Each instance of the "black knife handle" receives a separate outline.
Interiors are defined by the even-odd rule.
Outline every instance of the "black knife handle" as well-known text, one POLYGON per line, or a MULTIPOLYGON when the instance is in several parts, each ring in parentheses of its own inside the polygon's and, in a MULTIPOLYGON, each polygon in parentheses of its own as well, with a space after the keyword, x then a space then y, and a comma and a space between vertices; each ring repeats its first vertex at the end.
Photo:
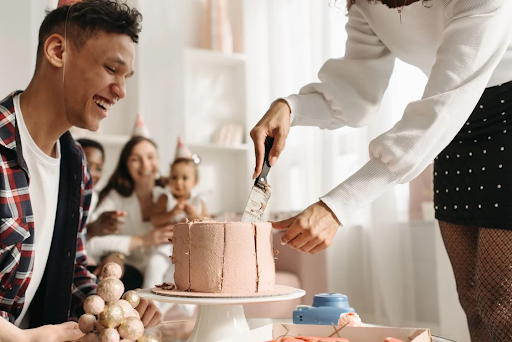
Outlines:
POLYGON ((269 154, 274 142, 274 138, 270 137, 267 137, 265 141, 265 154, 263 162, 262 170, 258 177, 256 179, 254 184, 257 185, 262 177, 267 184, 267 176, 269 172, 271 167, 269 163, 269 154))

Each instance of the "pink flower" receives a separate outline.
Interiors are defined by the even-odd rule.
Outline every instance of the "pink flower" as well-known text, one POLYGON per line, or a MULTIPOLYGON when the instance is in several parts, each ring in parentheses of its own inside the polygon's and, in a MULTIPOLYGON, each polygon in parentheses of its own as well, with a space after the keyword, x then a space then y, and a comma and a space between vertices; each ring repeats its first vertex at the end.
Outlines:
POLYGON ((338 323, 338 327, 339 326, 363 327, 363 324, 360 318, 357 313, 342 313, 340 316, 338 323))

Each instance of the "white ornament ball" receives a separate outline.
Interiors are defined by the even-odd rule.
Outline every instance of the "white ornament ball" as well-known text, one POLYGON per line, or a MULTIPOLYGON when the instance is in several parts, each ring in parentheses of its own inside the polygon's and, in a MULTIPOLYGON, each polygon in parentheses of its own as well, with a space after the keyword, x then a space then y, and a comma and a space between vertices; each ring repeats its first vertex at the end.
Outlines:
POLYGON ((133 317, 128 317, 123 320, 122 324, 118 327, 118 331, 121 337, 127 339, 135 340, 142 336, 144 332, 144 326, 140 319, 133 317))
POLYGON ((115 278, 109 277, 104 279, 100 281, 97 287, 97 294, 107 302, 112 302, 116 301, 122 297, 124 290, 124 285, 121 280, 115 278))
POLYGON ((123 299, 121 299, 115 302, 122 308, 124 313, 124 317, 134 316, 133 315, 133 310, 134 310, 129 302, 123 299))
POLYGON ((96 322, 97 321, 95 316, 91 314, 84 314, 79 318, 78 323, 79 328, 82 332, 86 334, 94 330, 96 322))
POLYGON ((140 302, 140 298, 136 291, 132 290, 130 290, 125 293, 124 294, 122 298, 123 299, 129 302, 133 308, 137 307, 138 306, 140 302))
POLYGON ((120 336, 117 330, 113 328, 107 328, 100 333, 100 341, 103 342, 120 342, 120 336))
POLYGON ((86 313, 89 314, 94 315, 98 315, 103 311, 105 304, 105 302, 100 296, 96 295, 92 295, 88 297, 87 297, 85 301, 84 302, 83 307, 86 313))
POLYGON ((81 342, 100 342, 100 338, 98 333, 91 332, 82 337, 81 342))
POLYGON ((102 278, 113 277, 113 278, 120 279, 122 275, 122 269, 120 265, 114 262, 109 262, 104 265, 102 269, 101 276, 102 278))
POLYGON ((140 319, 140 313, 135 309, 133 309, 133 316, 139 319, 140 319))
POLYGON ((104 310, 99 316, 99 321, 104 327, 111 328, 115 328, 121 324, 124 318, 124 313, 122 309, 117 303, 111 303, 106 305, 104 310))

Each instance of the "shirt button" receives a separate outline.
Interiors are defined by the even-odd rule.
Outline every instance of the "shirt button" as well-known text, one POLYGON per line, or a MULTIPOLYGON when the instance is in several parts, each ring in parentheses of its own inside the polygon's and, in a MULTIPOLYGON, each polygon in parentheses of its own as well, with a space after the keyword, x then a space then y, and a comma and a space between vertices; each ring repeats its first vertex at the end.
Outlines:
POLYGON ((75 173, 73 176, 74 181, 75 180, 77 179, 77 175, 75 173))
POLYGON ((10 283, 4 283, 6 284, 2 284, 2 288, 5 290, 10 291, 12 288, 12 284, 10 283))

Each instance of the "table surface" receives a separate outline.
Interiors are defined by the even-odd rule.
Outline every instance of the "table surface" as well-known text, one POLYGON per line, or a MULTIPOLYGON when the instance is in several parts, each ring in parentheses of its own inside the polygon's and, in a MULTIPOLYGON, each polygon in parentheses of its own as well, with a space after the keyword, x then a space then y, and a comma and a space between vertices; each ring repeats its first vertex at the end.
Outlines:
MULTIPOLYGON (((183 320, 185 321, 169 322, 165 322, 147 332, 153 333, 159 336, 163 342, 185 342, 190 334, 194 326, 194 320, 183 320)), ((291 320, 281 319, 282 320, 268 319, 247 319, 250 328, 253 329, 268 324, 277 322, 284 323, 291 323, 291 320)), ((457 341, 436 336, 432 336, 432 342, 457 342, 457 341)))

